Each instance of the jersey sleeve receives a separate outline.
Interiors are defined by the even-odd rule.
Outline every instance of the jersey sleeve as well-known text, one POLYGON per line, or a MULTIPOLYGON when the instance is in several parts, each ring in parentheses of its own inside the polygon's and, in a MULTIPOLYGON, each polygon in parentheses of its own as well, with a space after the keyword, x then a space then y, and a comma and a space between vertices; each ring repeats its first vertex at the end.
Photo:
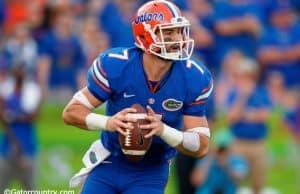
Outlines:
POLYGON ((87 87, 90 92, 97 98, 103 102, 109 99, 114 92, 115 92, 120 88, 122 84, 119 79, 120 79, 125 68, 128 63, 128 53, 127 49, 123 48, 112 48, 114 49, 107 50, 94 60, 91 66, 88 71, 87 76, 87 87))
POLYGON ((102 63, 101 62, 101 56, 96 58, 91 66, 88 71, 87 76, 87 87, 90 92, 97 98, 103 102, 107 100, 110 96, 112 92, 112 90, 109 82, 109 78, 106 72, 103 67, 102 63))
POLYGON ((205 66, 198 62, 194 61, 190 61, 190 69, 188 74, 187 83, 188 88, 187 99, 184 106, 183 113, 184 115, 199 116, 205 116, 207 103, 213 91, 213 81, 212 77, 210 73, 205 67, 205 66))

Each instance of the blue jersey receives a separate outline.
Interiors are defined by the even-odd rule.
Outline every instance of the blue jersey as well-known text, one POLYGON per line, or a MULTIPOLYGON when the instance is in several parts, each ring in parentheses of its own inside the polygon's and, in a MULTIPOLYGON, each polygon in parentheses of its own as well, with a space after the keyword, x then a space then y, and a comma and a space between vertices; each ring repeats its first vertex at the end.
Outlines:
MULTIPOLYGON (((288 28, 282 29, 274 27, 270 27, 265 30, 265 32, 260 41, 260 48, 269 47, 275 47, 279 50, 281 50, 284 52, 300 44, 300 24, 296 22, 288 28)), ((279 61, 275 64, 267 64, 264 74, 264 77, 268 75, 268 73, 273 72, 278 72, 283 76, 285 83, 286 87, 294 87, 300 84, 300 60, 298 59, 292 61, 279 61)))
MULTIPOLYGON (((9 122, 8 128, 9 127, 14 136, 21 147, 22 154, 24 155, 34 157, 37 151, 37 147, 36 130, 34 124, 35 123, 29 122, 15 121, 10 123, 9 122)), ((22 97, 20 93, 12 93, 10 96, 5 99, 5 108, 10 114, 15 115, 24 115, 28 114, 22 104, 22 97)), ((4 135, 0 137, 0 155, 6 156, 10 154, 11 150, 11 145, 8 136, 4 135)))
MULTIPOLYGON (((182 119, 183 115, 201 116, 205 116, 205 104, 212 91, 213 86, 211 76, 207 69, 202 64, 195 60, 179 61, 173 62, 171 69, 166 74, 161 82, 160 87, 156 92, 151 92, 148 86, 148 81, 144 71, 142 63, 143 57, 143 51, 135 47, 130 48, 115 48, 104 52, 101 56, 97 57, 88 72, 88 90, 96 97, 103 102, 107 101, 106 115, 113 115, 125 108, 129 107, 136 103, 138 103, 145 107, 149 104, 154 111, 162 116, 162 121, 172 127, 178 129, 182 129, 182 119)), ((172 158, 176 153, 175 149, 168 145, 158 137, 153 138, 152 144, 144 159, 147 161, 163 161, 172 158)), ((103 131, 101 134, 101 140, 104 146, 114 155, 118 156, 122 154, 118 140, 118 132, 113 132, 103 131)))
POLYGON ((130 19, 125 16, 120 10, 116 4, 116 3, 107 1, 109 2, 105 5, 105 6, 99 17, 101 29, 102 29, 108 34, 109 38, 110 44, 112 47, 119 46, 126 47, 133 46, 134 44, 134 38, 132 33, 132 29, 130 19), (114 24, 119 24, 117 25, 114 24))
MULTIPOLYGON (((266 123, 267 122, 256 122, 258 123, 250 122, 242 119, 230 125, 233 135, 237 138, 242 139, 255 140, 262 139, 266 137, 268 131, 268 127, 266 123)), ((266 109, 271 110, 272 106, 271 100, 267 91, 262 87, 258 87, 249 97, 245 105, 245 110, 253 110, 266 109)), ((237 90, 233 89, 229 94, 228 99, 228 106, 231 107, 233 106, 239 94, 237 90)))
MULTIPOLYGON (((215 54, 218 65, 222 64, 223 59, 226 54, 232 50, 236 50, 236 49, 241 51, 245 54, 250 57, 255 57, 256 50, 258 45, 257 46, 257 41, 255 36, 249 33, 242 32, 231 35, 227 35, 225 36, 221 34, 216 33, 216 47, 215 45, 216 50, 215 54)), ((260 23, 264 23, 266 16, 263 7, 259 4, 255 2, 248 1, 243 3, 234 3, 231 1, 222 1, 215 4, 214 11, 215 14, 214 19, 216 23, 221 22, 226 20, 228 21, 235 18, 245 17, 245 16, 249 15, 256 18, 260 23)))
POLYGON ((56 88, 63 85, 71 88, 75 90, 77 86, 76 75, 79 70, 85 62, 86 59, 79 41, 77 37, 72 35, 62 40, 55 31, 48 33, 43 39, 40 44, 39 50, 39 54, 43 56, 47 56, 51 58, 51 62, 49 78, 49 83, 51 88, 56 88))

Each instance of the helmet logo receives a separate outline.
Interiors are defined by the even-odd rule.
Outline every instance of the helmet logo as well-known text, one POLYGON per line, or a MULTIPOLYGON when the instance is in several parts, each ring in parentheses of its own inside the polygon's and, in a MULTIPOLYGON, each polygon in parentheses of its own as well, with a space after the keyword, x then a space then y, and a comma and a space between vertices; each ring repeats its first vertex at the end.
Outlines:
POLYGON ((153 21, 151 20, 162 21, 164 20, 164 17, 162 13, 150 13, 144 12, 144 13, 140 15, 136 18, 134 22, 137 24, 139 23, 153 21))

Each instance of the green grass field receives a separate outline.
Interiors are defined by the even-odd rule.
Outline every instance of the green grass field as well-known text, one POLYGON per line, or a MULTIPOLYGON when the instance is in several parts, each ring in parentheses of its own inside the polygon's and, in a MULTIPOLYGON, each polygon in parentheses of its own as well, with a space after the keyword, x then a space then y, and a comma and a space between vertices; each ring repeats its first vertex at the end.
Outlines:
MULTIPOLYGON (((61 113, 64 106, 55 106, 47 105, 43 107, 40 118, 38 122, 38 135, 40 147, 39 152, 39 189, 68 189, 68 183, 69 179, 76 171, 80 169, 82 165, 81 158, 91 142, 97 139, 99 135, 98 132, 89 132, 65 125, 61 118, 61 113)), ((272 129, 268 143, 269 151, 269 167, 267 185, 280 191, 280 193, 287 194, 296 194, 295 164, 291 161, 288 143, 288 136, 283 132, 278 129, 276 130, 278 115, 275 115, 272 119, 272 129)), ((167 188, 166 194, 177 194, 176 177, 173 167, 167 188)))

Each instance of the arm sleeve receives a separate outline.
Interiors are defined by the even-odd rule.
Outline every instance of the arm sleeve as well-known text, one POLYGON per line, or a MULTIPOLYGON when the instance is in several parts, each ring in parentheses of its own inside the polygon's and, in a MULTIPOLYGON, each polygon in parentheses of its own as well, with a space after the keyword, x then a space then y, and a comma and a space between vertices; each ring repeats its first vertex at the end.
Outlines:
POLYGON ((121 90, 122 86, 122 76, 125 68, 128 63, 128 49, 119 47, 119 48, 110 49, 104 52, 98 57, 94 61, 88 72, 87 79, 88 84, 87 85, 88 90, 97 98, 103 102, 109 99, 114 94, 121 90))
POLYGON ((184 107, 183 113, 184 115, 199 116, 205 116, 206 112, 206 105, 213 91, 213 81, 210 73, 203 65, 195 63, 193 68, 195 68, 195 70, 190 70, 193 71, 192 74, 188 80, 188 89, 187 100, 184 107), (203 71, 198 71, 201 70, 203 71))
POLYGON ((101 57, 97 57, 89 69, 87 75, 87 87, 90 92, 97 98, 103 102, 105 101, 111 96, 112 92, 111 86, 110 83, 111 82, 108 75, 104 69, 102 64, 101 61, 101 57))

